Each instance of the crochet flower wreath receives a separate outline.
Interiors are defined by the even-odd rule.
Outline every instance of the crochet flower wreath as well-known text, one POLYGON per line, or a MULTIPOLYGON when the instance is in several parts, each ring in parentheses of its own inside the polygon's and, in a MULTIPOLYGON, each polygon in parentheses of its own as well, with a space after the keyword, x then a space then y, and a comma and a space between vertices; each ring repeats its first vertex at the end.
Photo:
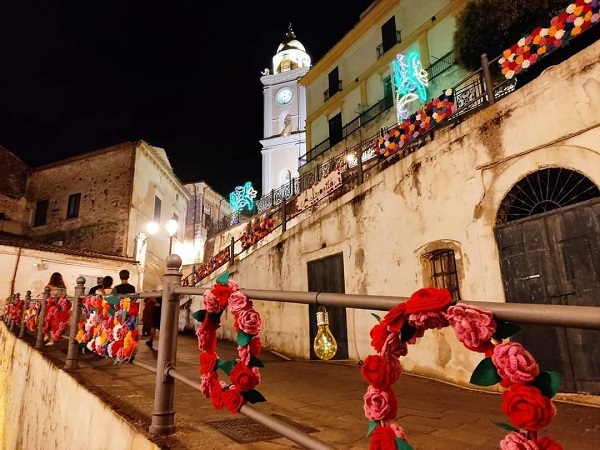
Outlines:
POLYGON ((75 339, 86 349, 104 357, 113 358, 115 365, 133 361, 137 348, 139 333, 137 329, 139 312, 139 303, 134 301, 127 297, 120 299, 115 296, 111 296, 112 303, 101 296, 86 296, 82 301, 83 309, 82 316, 78 324, 78 332, 75 339))
POLYGON ((23 317, 25 321, 26 328, 30 331, 34 332, 37 328, 38 322, 38 318, 41 307, 41 301, 31 301, 28 306, 24 313, 23 317))
POLYGON ((253 403, 267 401, 255 388, 260 382, 259 368, 264 366, 258 357, 261 351, 261 342, 258 336, 262 326, 262 320, 260 314, 254 310, 252 301, 238 290, 238 284, 230 278, 227 271, 218 277, 212 289, 206 291, 203 296, 204 310, 196 311, 192 316, 202 324, 197 330, 198 346, 201 352, 199 357, 201 381, 200 390, 205 397, 210 399, 215 409, 222 410, 224 407, 233 414, 237 413, 246 402, 253 403), (234 318, 238 356, 235 360, 221 360, 217 353, 217 342, 216 331, 220 326, 221 314, 228 308, 234 318), (230 378, 230 384, 219 380, 218 369, 223 370, 230 378))
POLYGON ((413 344, 429 329, 439 329, 449 326, 453 328, 459 341, 469 350, 484 353, 486 357, 478 364, 471 377, 470 383, 481 386, 490 386, 498 383, 505 388, 502 394, 501 410, 507 416, 510 423, 495 423, 500 427, 511 432, 499 443, 502 450, 561 450, 562 446, 548 436, 538 438, 538 431, 548 425, 557 412, 551 399, 557 393, 561 376, 556 372, 541 372, 533 356, 517 342, 502 342, 519 331, 520 327, 513 323, 495 320, 492 313, 469 305, 453 302, 451 295, 446 289, 424 288, 415 292, 408 301, 400 303, 388 312, 383 319, 373 313, 378 322, 370 331, 371 344, 377 353, 366 358, 361 369, 362 376, 369 385, 364 398, 364 411, 369 423, 367 436, 371 436, 370 450, 410 450, 403 428, 394 422, 397 412, 397 400, 391 386, 400 378, 402 370, 399 358, 408 354, 408 344, 413 344))

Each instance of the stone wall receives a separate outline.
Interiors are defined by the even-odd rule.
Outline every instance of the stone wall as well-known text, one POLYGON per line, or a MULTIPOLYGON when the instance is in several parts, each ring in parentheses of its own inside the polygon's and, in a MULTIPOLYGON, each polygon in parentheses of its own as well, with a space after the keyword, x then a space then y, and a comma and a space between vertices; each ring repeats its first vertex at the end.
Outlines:
POLYGON ((115 255, 123 255, 127 241, 128 224, 134 169, 134 144, 130 142, 44 166, 34 170, 30 175, 27 196, 32 214, 35 210, 37 201, 50 200, 46 225, 31 228, 30 234, 33 239, 47 243, 62 241, 62 245, 75 248, 84 248, 91 251, 115 255), (69 195, 81 193, 81 198, 78 218, 66 219, 67 207, 69 195))
POLYGON ((48 361, 37 351, 7 331, 5 322, 0 322, 0 352, 3 356, 0 360, 0 448, 17 449, 106 450, 159 450, 159 447, 137 432, 122 418, 98 398, 83 388, 67 373, 57 368, 48 361))

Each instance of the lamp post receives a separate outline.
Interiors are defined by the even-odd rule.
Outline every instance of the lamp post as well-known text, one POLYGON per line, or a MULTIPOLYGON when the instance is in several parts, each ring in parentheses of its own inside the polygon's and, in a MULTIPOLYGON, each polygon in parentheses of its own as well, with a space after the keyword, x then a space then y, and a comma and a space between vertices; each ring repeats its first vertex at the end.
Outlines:
MULTIPOLYGON (((170 219, 166 224, 166 229, 169 236, 169 250, 168 254, 170 255, 172 251, 172 247, 173 239, 178 229, 178 222, 174 219, 170 219)), ((159 231, 160 227, 158 223, 153 221, 147 224, 147 230, 150 235, 154 235, 159 231)))
POLYGON ((178 228, 178 224, 176 220, 172 219, 167 222, 166 227, 167 231, 169 235, 169 255, 171 254, 172 250, 172 244, 173 238, 178 228))

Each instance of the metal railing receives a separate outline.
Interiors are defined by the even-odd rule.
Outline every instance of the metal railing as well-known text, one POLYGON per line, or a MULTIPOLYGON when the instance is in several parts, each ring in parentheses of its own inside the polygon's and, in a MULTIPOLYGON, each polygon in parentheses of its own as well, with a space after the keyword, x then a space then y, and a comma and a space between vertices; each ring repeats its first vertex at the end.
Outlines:
MULTIPOLYGON (((170 255, 166 261, 167 270, 163 277, 164 290, 125 295, 133 300, 162 297, 162 310, 160 326, 161 336, 159 340, 156 366, 142 361, 132 360, 132 364, 156 374, 155 381, 155 393, 149 433, 156 435, 167 435, 176 432, 174 396, 175 382, 179 381, 199 391, 201 384, 176 369, 178 332, 177 323, 181 295, 203 295, 204 288, 182 286, 181 259, 178 255, 170 255)), ((466 304, 493 312, 494 319, 528 324, 558 326, 595 330, 600 330, 600 308, 586 306, 509 303, 461 301, 466 304)), ((407 298, 401 297, 290 291, 241 289, 249 299, 265 301, 281 302, 320 306, 338 306, 358 309, 388 311, 407 298)), ((307 449, 332 450, 332 446, 290 425, 245 404, 239 412, 307 449)), ((78 370, 79 343, 75 339, 78 327, 79 315, 85 291, 85 278, 78 277, 70 323, 69 344, 64 370, 78 370)), ((46 288, 38 320, 38 337, 44 321, 42 311, 49 292, 46 288)), ((12 296, 9 302, 15 303, 18 297, 12 296)), ((13 331, 14 323, 8 323, 8 328, 13 331)))
POLYGON ((428 76, 429 83, 430 82, 437 77, 455 65, 455 58, 454 51, 451 51, 439 58, 435 58, 438 59, 426 69, 428 76))

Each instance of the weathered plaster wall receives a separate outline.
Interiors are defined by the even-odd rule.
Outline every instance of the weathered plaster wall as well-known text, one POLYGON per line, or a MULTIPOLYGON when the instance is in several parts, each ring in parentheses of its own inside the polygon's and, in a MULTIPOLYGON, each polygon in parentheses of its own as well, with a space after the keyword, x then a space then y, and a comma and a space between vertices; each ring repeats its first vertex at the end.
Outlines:
MULTIPOLYGON (((408 296, 423 285, 425 276, 421 256, 433 247, 450 247, 456 251, 462 299, 468 300, 505 302, 493 229, 499 205, 508 190, 527 174, 548 166, 565 167, 580 171, 600 186, 600 116, 596 113, 600 100, 599 41, 561 65, 551 69, 530 84, 451 129, 436 133, 434 140, 409 156, 370 178, 366 183, 341 197, 238 263, 233 277, 245 288, 307 291, 307 262, 337 253, 344 253, 345 293, 408 296)), ((450 330, 432 331, 411 349, 404 363, 406 370, 467 384, 471 372, 482 356, 464 350, 450 330)), ((309 354, 309 318, 306 306, 255 301, 265 321, 261 338, 266 346, 296 357, 307 358, 309 354)), ((362 359, 372 352, 369 332, 375 321, 367 311, 349 309, 347 322, 350 358, 362 359)), ((224 336, 234 338, 229 324, 220 329, 224 336)))
POLYGON ((46 360, 34 349, 8 332, 5 323, 0 322, 0 371, 0 449, 53 449, 68 450, 72 449, 103 450, 158 450, 159 448, 145 437, 136 432, 128 423, 94 395, 87 391, 65 372, 55 367, 46 360))
POLYGON ((63 241, 63 245, 109 254, 122 255, 125 250, 125 244, 129 238, 127 225, 129 217, 132 184, 133 180, 134 143, 128 142, 110 148, 91 153, 62 162, 48 165, 33 171, 29 177, 27 197, 30 202, 30 210, 34 213, 37 200, 50 199, 46 225, 31 228, 30 235, 36 239, 48 243, 63 241), (66 219, 67 206, 69 195, 81 193, 79 217, 72 219, 66 219))

